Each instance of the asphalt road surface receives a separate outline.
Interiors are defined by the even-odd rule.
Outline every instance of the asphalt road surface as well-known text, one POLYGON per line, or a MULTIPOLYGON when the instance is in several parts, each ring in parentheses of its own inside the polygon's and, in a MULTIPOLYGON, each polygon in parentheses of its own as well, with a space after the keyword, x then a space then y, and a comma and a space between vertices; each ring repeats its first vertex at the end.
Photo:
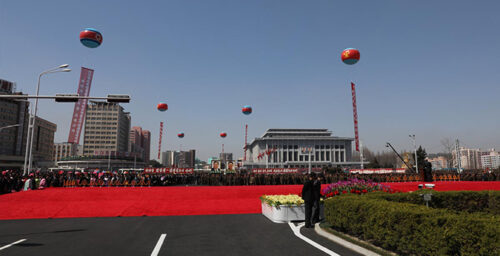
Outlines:
MULTIPOLYGON (((246 215, 219 215, 187 216, 99 218, 5 220, 0 221, 0 255, 105 255, 109 256, 140 255, 206 255, 210 256, 231 255, 329 255, 323 251, 313 246, 295 235, 289 224, 275 224, 260 214, 248 214, 246 215)), ((339 255, 360 255, 316 234, 313 229, 300 228, 300 233, 318 244, 339 255)))

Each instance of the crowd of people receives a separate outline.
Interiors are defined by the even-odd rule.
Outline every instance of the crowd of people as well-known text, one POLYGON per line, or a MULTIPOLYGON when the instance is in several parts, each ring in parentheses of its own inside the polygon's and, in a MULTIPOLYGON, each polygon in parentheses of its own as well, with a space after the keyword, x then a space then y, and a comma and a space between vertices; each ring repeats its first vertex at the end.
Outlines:
MULTIPOLYGON (((43 189, 49 187, 81 187, 90 186, 97 187, 120 186, 178 186, 182 185, 193 186, 221 186, 244 185, 302 185, 306 180, 306 175, 300 173, 284 174, 253 174, 249 172, 240 172, 228 174, 204 172, 196 172, 192 174, 148 174, 141 172, 111 172, 103 171, 99 172, 59 171, 49 171, 45 172, 37 171, 24 176, 21 171, 5 170, 0 172, 0 194, 26 190, 43 189)), ((323 172, 324 183, 332 183, 353 178, 369 180, 376 182, 401 182, 422 181, 421 175, 408 173, 402 174, 351 174, 347 172, 323 172)), ((461 173, 451 172, 433 172, 433 180, 438 181, 500 181, 500 173, 496 171, 465 171, 461 173)))

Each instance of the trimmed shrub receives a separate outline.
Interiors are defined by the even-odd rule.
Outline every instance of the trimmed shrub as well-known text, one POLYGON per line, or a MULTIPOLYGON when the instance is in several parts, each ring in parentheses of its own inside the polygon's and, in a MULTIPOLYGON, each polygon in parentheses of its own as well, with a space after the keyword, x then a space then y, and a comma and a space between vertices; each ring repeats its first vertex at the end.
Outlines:
POLYGON ((325 201, 325 217, 334 229, 356 236, 383 248, 404 255, 500 255, 500 217, 491 214, 481 213, 456 213, 449 210, 428 208, 424 206, 408 203, 393 202, 372 196, 364 196, 349 195, 341 197, 333 197, 325 201))
POLYGON ((376 193, 368 196, 380 198, 390 201, 412 203, 412 204, 425 205, 425 201, 423 199, 422 194, 428 193, 432 193, 432 198, 429 203, 429 207, 438 208, 442 208, 462 212, 467 212, 471 213, 476 212, 483 212, 500 215, 500 191, 461 191, 441 192, 437 192, 433 190, 421 190, 411 193, 400 193, 394 194, 380 193, 376 193))

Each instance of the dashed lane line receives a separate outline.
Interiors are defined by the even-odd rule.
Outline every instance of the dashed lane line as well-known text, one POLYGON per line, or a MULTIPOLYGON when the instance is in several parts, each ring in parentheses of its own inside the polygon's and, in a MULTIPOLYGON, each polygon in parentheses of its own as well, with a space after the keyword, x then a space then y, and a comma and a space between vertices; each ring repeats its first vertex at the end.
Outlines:
POLYGON ((159 252, 166 237, 166 234, 162 234, 159 239, 152 253, 151 252, 151 256, 157 256, 159 252))
POLYGON ((16 244, 21 243, 27 240, 28 239, 21 239, 17 241, 10 244, 6 245, 2 247, 0 247, 0 251, 8 248, 16 244))
POLYGON ((292 230, 295 235, 306 242, 318 249, 324 252, 329 255, 336 256, 340 256, 340 255, 324 247, 308 238, 304 236, 300 233, 300 228, 304 226, 304 223, 300 224, 296 226, 291 222, 288 222, 288 223, 292 230))

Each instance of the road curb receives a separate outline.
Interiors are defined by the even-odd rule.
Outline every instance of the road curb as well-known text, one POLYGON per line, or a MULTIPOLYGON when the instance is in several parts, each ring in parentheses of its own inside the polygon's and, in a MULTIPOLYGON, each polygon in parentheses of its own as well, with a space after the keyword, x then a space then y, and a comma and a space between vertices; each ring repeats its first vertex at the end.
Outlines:
POLYGON ((343 239, 330 233, 325 231, 320 227, 319 223, 316 223, 314 229, 317 234, 326 238, 341 245, 358 253, 368 256, 381 256, 381 255, 369 250, 357 245, 343 239))

